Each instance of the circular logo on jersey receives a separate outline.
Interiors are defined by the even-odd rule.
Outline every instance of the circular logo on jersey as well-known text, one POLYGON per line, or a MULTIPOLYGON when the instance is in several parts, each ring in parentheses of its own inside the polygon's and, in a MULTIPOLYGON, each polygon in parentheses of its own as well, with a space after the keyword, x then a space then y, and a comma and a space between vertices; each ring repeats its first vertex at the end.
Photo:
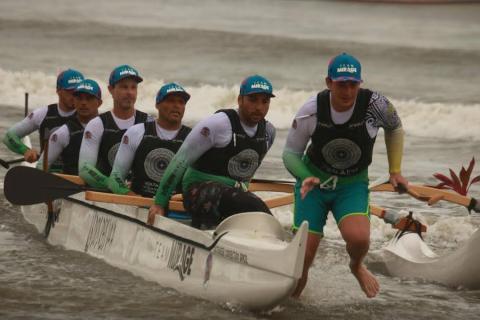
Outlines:
POLYGON ((114 161, 120 145, 120 143, 117 143, 111 147, 108 153, 108 161, 111 167, 112 166, 113 166, 114 161))
POLYGON ((326 162, 331 166, 336 169, 343 170, 351 167, 358 163, 361 157, 362 152, 360 148, 357 144, 352 141, 348 139, 338 138, 340 139, 335 139, 326 144, 322 149, 322 154, 326 162))
POLYGON ((144 166, 145 172, 148 177, 156 182, 160 182, 161 179, 168 165, 174 156, 174 154, 171 150, 163 148, 158 148, 153 150, 148 153, 145 159, 144 166))
POLYGON ((231 177, 238 179, 244 179, 252 177, 259 165, 259 155, 255 150, 251 149, 245 149, 230 159, 228 163, 228 172, 231 177))

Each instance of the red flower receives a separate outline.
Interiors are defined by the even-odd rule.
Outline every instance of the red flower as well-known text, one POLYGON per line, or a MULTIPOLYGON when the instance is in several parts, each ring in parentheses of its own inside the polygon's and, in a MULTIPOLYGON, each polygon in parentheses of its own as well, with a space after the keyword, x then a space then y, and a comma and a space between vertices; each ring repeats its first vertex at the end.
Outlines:
POLYGON ((442 189, 449 189, 454 191, 460 194, 466 196, 472 184, 476 183, 480 181, 480 175, 475 177, 471 181, 470 179, 475 163, 474 157, 473 156, 467 169, 462 166, 458 176, 452 169, 449 169, 450 174, 450 178, 444 175, 436 172, 433 176, 437 179, 441 181, 438 185, 432 187, 442 189))

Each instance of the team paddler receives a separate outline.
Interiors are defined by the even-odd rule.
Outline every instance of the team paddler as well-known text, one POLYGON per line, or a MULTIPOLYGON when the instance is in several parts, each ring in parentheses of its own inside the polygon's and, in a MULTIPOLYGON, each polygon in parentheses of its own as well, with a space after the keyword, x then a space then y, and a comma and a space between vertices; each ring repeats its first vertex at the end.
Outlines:
MULTIPOLYGON (((16 153, 24 156, 25 161, 32 163, 38 160, 39 152, 35 149, 25 145, 21 139, 26 136, 37 130, 39 131, 40 143, 40 151, 42 151, 46 142, 47 142, 51 133, 66 123, 75 112, 73 92, 74 88, 85 78, 79 71, 72 69, 63 70, 57 77, 56 86, 56 91, 58 98, 58 102, 44 107, 37 108, 21 121, 17 123, 8 130, 3 140, 4 144, 12 151, 16 153)), ((62 166, 61 160, 54 164, 53 168, 60 170, 62 166)))
POLYGON ((79 156, 79 176, 87 183, 93 187, 101 189, 107 189, 107 181, 112 169, 112 165, 119 147, 122 137, 126 130, 135 124, 143 123, 149 120, 154 120, 145 113, 136 109, 135 104, 137 97, 137 93, 138 83, 143 81, 137 70, 128 65, 122 65, 115 68, 110 74, 108 90, 112 96, 113 102, 113 106, 112 110, 101 114, 90 121, 85 128, 79 156))
POLYGON ((124 135, 118 151, 108 183, 109 189, 117 194, 127 194, 132 192, 148 197, 155 196, 158 184, 171 160, 191 130, 191 128, 181 124, 185 109, 190 96, 181 85, 171 82, 161 87, 156 96, 156 108, 158 112, 158 118, 154 121, 137 124, 129 128, 124 135), (125 180, 131 169, 132 176, 130 189, 125 180))
POLYGON ((309 233, 303 274, 293 296, 299 297, 306 284, 308 271, 314 259, 320 241, 323 236, 323 228, 326 222, 328 211, 332 212, 346 245, 346 249, 350 257, 350 268, 367 297, 374 297, 379 291, 379 283, 363 264, 363 260, 369 249, 370 237, 368 167, 372 160, 373 147, 379 128, 384 128, 391 185, 409 184, 401 173, 404 134, 400 119, 394 107, 388 99, 379 93, 360 87, 362 80, 360 62, 351 55, 343 53, 334 57, 328 64, 327 88, 309 99, 296 114, 288 134, 283 154, 283 160, 287 169, 297 180, 295 188, 294 229, 299 227, 303 220, 309 221, 309 233))
MULTIPOLYGON (((48 169, 61 156, 63 166, 61 171, 66 174, 78 175, 78 163, 80 147, 85 127, 89 121, 98 115, 98 109, 102 103, 102 96, 100 87, 96 81, 89 79, 85 79, 79 83, 73 91, 75 112, 66 123, 50 135, 48 146, 48 169)), ((41 169, 43 168, 43 153, 36 166, 41 169)))
POLYGON ((265 77, 254 75, 247 78, 242 82, 237 100, 239 109, 223 109, 201 121, 194 127, 169 165, 163 176, 156 194, 155 203, 149 210, 149 223, 153 223, 156 214, 165 215, 168 202, 177 185, 182 181, 184 206, 192 215, 192 226, 198 228, 211 228, 227 217, 237 213, 249 211, 258 211, 270 213, 268 206, 258 197, 247 190, 248 183, 256 171, 265 155, 272 145, 275 137, 275 129, 271 123, 265 120, 273 94, 271 84, 265 77))

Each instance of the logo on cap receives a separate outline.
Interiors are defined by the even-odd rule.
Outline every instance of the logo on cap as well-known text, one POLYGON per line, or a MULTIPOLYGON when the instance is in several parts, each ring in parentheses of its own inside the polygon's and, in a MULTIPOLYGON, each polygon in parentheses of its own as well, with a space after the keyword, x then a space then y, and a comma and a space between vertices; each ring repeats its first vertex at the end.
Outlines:
POLYGON ((75 78, 71 78, 66 82, 69 84, 73 84, 80 83, 83 79, 79 77, 73 77, 75 78))
POLYGON ((173 82, 171 82, 162 86, 158 92, 156 98, 156 103, 159 103, 163 101, 169 94, 176 93, 182 96, 186 103, 190 98, 190 94, 187 93, 184 88, 177 84, 173 82))
POLYGON ((253 89, 257 89, 268 90, 266 91, 270 90, 270 86, 267 83, 263 82, 256 82, 251 85, 252 90, 253 89))
POLYGON ((77 84, 84 80, 84 78, 82 74, 78 71, 73 69, 67 69, 60 73, 57 78, 57 88, 62 89, 69 90, 74 89, 77 84))
POLYGON ((357 73, 357 68, 355 66, 351 65, 341 65, 341 66, 337 68, 337 72, 340 72, 357 73))
POLYGON ((275 97, 272 92, 272 86, 270 82, 265 78, 259 75, 254 75, 246 78, 242 81, 240 88, 240 95, 248 95, 258 93, 263 93, 268 95, 271 97, 275 97))
POLYGON ((169 88, 166 90, 166 93, 175 92, 180 92, 178 91, 184 92, 183 88, 176 86, 169 88))
POLYGON ((81 83, 83 84, 81 84, 77 86, 77 90, 81 89, 90 90, 88 91, 93 91, 94 89, 94 87, 89 84, 81 83))
POLYGON ((126 69, 122 71, 120 71, 119 75, 121 76, 125 76, 123 75, 127 74, 135 76, 138 74, 133 70, 131 69, 126 69))

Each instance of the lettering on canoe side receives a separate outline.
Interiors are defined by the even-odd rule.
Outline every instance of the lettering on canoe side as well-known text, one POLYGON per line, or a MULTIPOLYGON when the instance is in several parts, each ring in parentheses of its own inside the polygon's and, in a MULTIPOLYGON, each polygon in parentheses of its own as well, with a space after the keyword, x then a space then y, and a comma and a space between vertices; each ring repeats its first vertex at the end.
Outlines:
POLYGON ((170 254, 170 250, 169 252, 170 246, 162 242, 157 240, 156 243, 154 253, 154 258, 158 260, 167 261, 168 261, 170 254))
POLYGON ((215 253, 229 260, 239 263, 243 264, 248 265, 248 257, 246 254, 240 253, 232 249, 225 248, 220 246, 216 246, 214 250, 215 253))
POLYGON ((191 272, 191 266, 193 262, 193 259, 195 251, 194 247, 175 240, 173 241, 167 266, 170 269, 178 272, 181 281, 185 280, 185 276, 189 276, 191 272))
POLYGON ((97 214, 96 213, 93 217, 84 250, 86 252, 90 251, 103 252, 110 247, 113 241, 116 229, 116 221, 109 217, 97 214))

